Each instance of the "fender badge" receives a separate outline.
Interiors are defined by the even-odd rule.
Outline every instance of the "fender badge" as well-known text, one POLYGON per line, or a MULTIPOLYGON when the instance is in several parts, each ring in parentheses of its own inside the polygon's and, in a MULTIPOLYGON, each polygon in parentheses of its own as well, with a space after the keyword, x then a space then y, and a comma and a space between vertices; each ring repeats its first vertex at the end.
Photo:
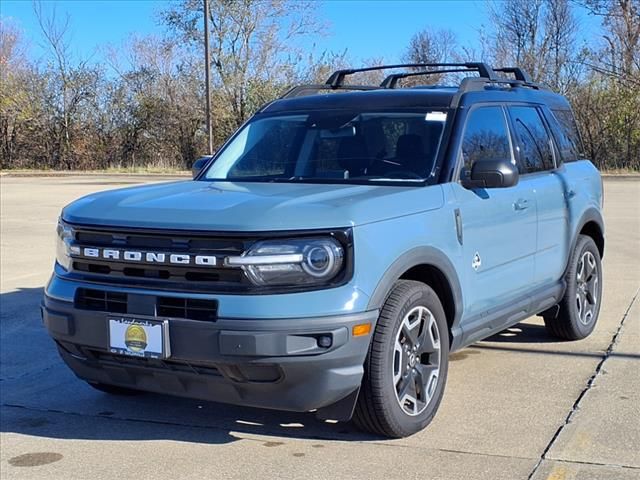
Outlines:
POLYGON ((478 252, 477 251, 474 255, 472 262, 472 268, 477 272, 481 265, 481 258, 478 252))

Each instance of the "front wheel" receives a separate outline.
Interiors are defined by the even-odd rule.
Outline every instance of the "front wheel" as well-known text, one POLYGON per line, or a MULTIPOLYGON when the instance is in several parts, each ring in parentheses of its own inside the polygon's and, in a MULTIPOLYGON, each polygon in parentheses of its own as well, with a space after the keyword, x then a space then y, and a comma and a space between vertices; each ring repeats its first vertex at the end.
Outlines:
POLYGON ((600 310, 602 295, 602 268, 599 250, 591 237, 580 235, 572 254, 569 266, 565 275, 566 289, 565 294, 555 311, 556 315, 544 315, 544 320, 548 331, 554 336, 569 340, 576 340, 585 338, 594 330, 600 310))
POLYGON ((409 436, 423 429, 432 421, 442 399, 448 371, 449 337, 445 315, 440 300, 431 288, 421 282, 401 280, 396 283, 382 308, 365 363, 365 372, 353 419, 358 427, 375 434, 396 438, 409 436))

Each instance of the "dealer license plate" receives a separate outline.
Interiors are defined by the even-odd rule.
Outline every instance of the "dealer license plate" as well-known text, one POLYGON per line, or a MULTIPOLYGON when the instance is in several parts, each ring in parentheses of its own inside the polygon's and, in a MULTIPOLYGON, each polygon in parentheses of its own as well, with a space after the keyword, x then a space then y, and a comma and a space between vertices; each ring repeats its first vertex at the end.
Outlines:
POLYGON ((148 319, 125 317, 118 317, 116 318, 109 318, 109 348, 111 353, 125 355, 150 358, 166 358, 170 355, 169 340, 168 321, 146 320, 148 319))

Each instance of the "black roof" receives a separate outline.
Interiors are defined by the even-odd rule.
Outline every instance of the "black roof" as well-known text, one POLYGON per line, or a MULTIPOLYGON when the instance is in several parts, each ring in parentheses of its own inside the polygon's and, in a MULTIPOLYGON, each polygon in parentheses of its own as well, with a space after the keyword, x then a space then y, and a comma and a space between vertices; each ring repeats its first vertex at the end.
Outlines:
POLYGON ((548 90, 534 90, 523 88, 486 88, 480 91, 472 91, 463 93, 457 104, 453 102, 458 94, 458 88, 423 88, 417 87, 404 89, 384 89, 322 94, 276 100, 265 106, 259 113, 272 113, 338 109, 351 110, 431 108, 446 109, 481 102, 517 102, 541 104, 547 105, 551 108, 568 109, 569 105, 565 98, 548 90))
POLYGON ((408 89, 388 90, 384 89, 322 94, 276 100, 261 110, 268 113, 290 111, 337 109, 352 109, 361 110, 363 106, 380 109, 397 108, 410 108, 431 107, 448 108, 457 90, 456 88, 443 88, 439 89, 408 89))
POLYGON ((516 67, 510 67, 493 69, 484 63, 462 63, 458 64, 403 64, 334 71, 325 84, 305 85, 295 87, 286 93, 279 99, 266 105, 258 113, 296 112, 300 111, 337 109, 354 110, 429 108, 454 108, 480 102, 516 102, 545 104, 552 108, 570 108, 566 98, 552 92, 544 86, 533 83, 526 71, 516 67), (458 87, 433 86, 398 88, 398 80, 411 76, 441 74, 449 72, 467 72, 476 73, 480 76, 464 78, 458 87), (407 68, 411 70, 389 75, 380 85, 348 85, 344 83, 346 76, 365 71, 391 69, 407 68), (514 78, 498 77, 496 72, 512 74, 514 78))

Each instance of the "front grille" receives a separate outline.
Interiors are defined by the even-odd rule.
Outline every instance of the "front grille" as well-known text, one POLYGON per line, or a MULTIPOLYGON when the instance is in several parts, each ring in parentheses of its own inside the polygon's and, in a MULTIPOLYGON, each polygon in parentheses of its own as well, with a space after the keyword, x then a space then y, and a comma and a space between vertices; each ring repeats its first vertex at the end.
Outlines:
MULTIPOLYGON (((101 283, 122 284, 130 286, 153 286, 170 289, 174 291, 189 291, 194 290, 227 292, 244 291, 251 288, 252 284, 241 269, 222 266, 221 262, 216 266, 138 263, 129 261, 98 258, 74 258, 72 265, 73 273, 89 280, 97 280, 101 283)), ((256 239, 233 236, 206 234, 191 234, 187 232, 154 232, 122 231, 112 232, 79 226, 75 228, 75 245, 81 248, 100 248, 127 249, 174 254, 185 254, 193 256, 214 256, 220 260, 227 256, 241 255, 256 239)))
MULTIPOLYGON (((155 300, 155 313, 157 317, 165 317, 204 321, 217 321, 218 302, 214 300, 157 296, 155 300)), ((111 313, 132 314, 137 313, 130 311, 128 295, 125 293, 106 291, 95 289, 79 288, 76 292, 74 306, 79 309, 111 313)))
POLYGON ((350 280, 353 274, 353 245, 351 229, 327 229, 267 232, 196 232, 71 225, 74 231, 71 270, 67 272, 57 272, 69 279, 100 285, 109 285, 114 287, 190 293, 223 294, 275 294, 314 290, 343 285, 350 280), (282 238, 325 236, 331 235, 345 248, 345 269, 330 284, 313 286, 303 284, 287 286, 258 286, 251 281, 242 268, 225 265, 226 257, 243 255, 257 242, 282 238))

